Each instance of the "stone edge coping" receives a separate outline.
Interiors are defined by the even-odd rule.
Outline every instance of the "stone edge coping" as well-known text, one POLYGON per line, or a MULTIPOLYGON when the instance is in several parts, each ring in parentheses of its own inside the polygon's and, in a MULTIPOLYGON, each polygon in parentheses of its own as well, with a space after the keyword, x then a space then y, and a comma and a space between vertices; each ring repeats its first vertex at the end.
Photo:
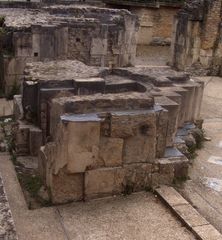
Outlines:
POLYGON ((222 240, 222 236, 219 231, 204 218, 196 209, 192 207, 190 203, 187 201, 172 187, 164 185, 161 185, 161 186, 155 189, 155 194, 159 195, 158 196, 170 209, 186 226, 197 238, 197 239, 204 240, 222 240))
POLYGON ((0 220, 1 230, 0 239, 17 240, 18 240, 17 234, 16 231, 15 224, 13 219, 12 214, 8 200, 4 186, 4 183, 2 179, 1 172, 0 174, 0 214, 1 222, 0 220))

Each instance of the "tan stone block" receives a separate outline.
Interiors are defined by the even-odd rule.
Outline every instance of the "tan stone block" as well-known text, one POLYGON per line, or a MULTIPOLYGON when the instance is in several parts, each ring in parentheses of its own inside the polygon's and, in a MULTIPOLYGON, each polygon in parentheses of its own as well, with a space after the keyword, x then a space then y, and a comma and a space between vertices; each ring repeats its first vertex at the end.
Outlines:
POLYGON ((124 169, 120 167, 116 167, 114 168, 103 168, 92 170, 86 171, 85 176, 85 197, 89 199, 92 198, 102 197, 115 194, 121 193, 123 189, 122 182, 123 184, 124 174, 124 169))
POLYGON ((80 173, 76 174, 69 174, 63 169, 61 169, 57 175, 52 174, 51 186, 50 186, 52 202, 55 204, 68 203, 66 202, 81 200, 83 199, 83 183, 84 175, 80 173))
POLYGON ((138 136, 131 137, 124 140, 124 144, 123 159, 124 163, 137 163, 154 162, 155 158, 155 151, 156 142, 155 135, 150 137, 146 136, 136 135, 138 136))
POLYGON ((152 164, 146 163, 138 164, 140 163, 136 164, 125 164, 124 167, 125 173, 123 185, 126 187, 128 185, 132 187, 132 191, 134 192, 139 191, 147 189, 146 188, 151 186, 151 180, 152 164))
POLYGON ((122 161, 123 143, 123 139, 119 138, 110 138, 102 137, 100 141, 100 144, 99 157, 104 164, 104 166, 109 167, 121 166, 122 165, 122 161))
POLYGON ((111 137, 117 137, 124 138, 123 159, 124 163, 150 162, 154 162, 156 151, 156 116, 154 111, 136 111, 122 114, 112 114, 111 125, 111 137))
POLYGON ((173 206, 185 204, 190 204, 172 187, 164 186, 160 186, 162 187, 156 189, 157 194, 166 202, 170 205, 173 206))
POLYGON ((192 229, 196 235, 197 235, 199 239, 206 240, 222 240, 222 236, 212 225, 208 224, 208 225, 199 226, 195 227, 192 229))
POLYGON ((209 224, 206 219, 201 216, 190 204, 185 204, 181 205, 178 205, 173 207, 174 210, 179 216, 189 227, 193 227, 198 226, 209 224))
POLYGON ((68 161, 67 168, 69 172, 73 173, 77 173, 84 172, 86 169, 91 167, 95 162, 98 158, 98 152, 100 136, 100 122, 69 122, 67 126, 68 136, 68 161))

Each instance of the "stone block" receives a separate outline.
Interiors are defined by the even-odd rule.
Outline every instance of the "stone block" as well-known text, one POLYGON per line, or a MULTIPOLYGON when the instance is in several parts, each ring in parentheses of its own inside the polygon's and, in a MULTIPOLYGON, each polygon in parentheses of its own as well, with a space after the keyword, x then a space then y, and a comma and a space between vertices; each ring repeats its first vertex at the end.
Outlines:
POLYGON ((173 183, 174 175, 171 173, 166 173, 154 172, 156 173, 152 173, 152 187, 156 187, 161 185, 164 184, 171 185, 173 183))
POLYGON ((100 122, 98 121, 92 122, 94 121, 89 121, 85 120, 80 122, 68 122, 66 127, 68 134, 68 142, 67 140, 68 148, 68 159, 67 170, 71 173, 78 173, 85 172, 87 168, 91 168, 92 165, 95 165, 95 163, 98 158, 98 154, 100 139, 100 122))
POLYGON ((168 122, 167 133, 167 137, 166 142, 167 146, 172 146, 174 137, 175 137, 178 126, 179 112, 179 104, 178 104, 175 102, 164 96, 160 97, 154 97, 155 103, 156 104, 161 106, 167 110, 168 112, 168 122))
POLYGON ((67 203, 71 201, 75 201, 82 200, 83 198, 83 189, 84 175, 80 173, 76 174, 69 174, 64 170, 66 169, 61 169, 57 175, 53 174, 51 177, 50 189, 51 191, 51 197, 52 203, 56 204, 67 203))
POLYGON ((117 167, 122 165, 122 161, 123 145, 123 139, 119 138, 110 138, 102 137, 100 140, 99 153, 99 157, 100 161, 104 164, 105 167, 117 167))
POLYGON ((124 138, 123 155, 123 159, 124 163, 153 162, 155 158, 156 150, 156 116, 154 111, 137 111, 129 113, 112 114, 111 125, 111 137, 117 137, 124 138))
POLYGON ((177 214, 190 228, 203 225, 209 224, 206 219, 201 216, 190 204, 184 204, 182 205, 178 205, 173 207, 173 209, 177 214))
POLYGON ((156 135, 157 139, 156 150, 156 158, 160 158, 164 156, 166 145, 167 135, 168 117, 168 111, 164 109, 160 109, 160 110, 156 112, 157 118, 156 116, 157 126, 157 131, 156 135))
POLYGON ((222 236, 219 231, 216 230, 212 225, 208 224, 208 225, 197 226, 193 228, 193 230, 195 234, 196 235, 197 235, 199 239, 204 240, 222 240, 222 236))
POLYGON ((95 77, 93 78, 77 78, 75 79, 75 83, 77 90, 77 94, 80 95, 87 95, 97 93, 104 93, 105 91, 105 82, 103 78, 95 77))
POLYGON ((137 163, 139 164, 125 164, 124 167, 125 173, 124 180, 123 184, 126 189, 127 186, 131 187, 133 192, 145 190, 147 188, 151 187, 151 180, 152 164, 146 163, 141 163, 143 164, 137 163))
POLYGON ((91 45, 91 49, 90 51, 92 55, 105 55, 107 54, 108 40, 109 39, 93 38, 92 41, 91 45))
POLYGON ((156 189, 156 193, 168 204, 171 206, 175 206, 185 204, 189 204, 176 190, 172 187, 164 186, 164 185, 159 188, 156 189))
POLYGON ((85 195, 86 199, 101 197, 122 193, 123 189, 124 169, 120 167, 116 167, 114 168, 103 168, 92 170, 86 171, 85 176, 85 195))
POLYGON ((173 178, 186 179, 188 175, 189 160, 180 152, 175 148, 167 148, 165 153, 165 157, 158 160, 159 166, 159 173, 162 174, 170 174, 173 178))
POLYGON ((41 129, 40 129, 36 127, 32 127, 31 129, 30 127, 29 140, 29 144, 30 152, 31 156, 37 156, 41 146, 43 145, 43 138, 41 129))

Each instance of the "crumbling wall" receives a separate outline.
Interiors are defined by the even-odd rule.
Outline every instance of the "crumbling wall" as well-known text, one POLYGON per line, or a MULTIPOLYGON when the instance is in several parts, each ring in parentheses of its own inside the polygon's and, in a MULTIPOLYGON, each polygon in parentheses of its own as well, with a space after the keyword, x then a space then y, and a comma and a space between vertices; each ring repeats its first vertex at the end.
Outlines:
POLYGON ((55 6, 42 8, 38 10, 30 9, 5 9, 0 8, 0 12, 6 19, 4 26, 4 36, 8 36, 11 38, 5 38, 5 42, 4 49, 6 49, 7 42, 12 43, 11 51, 2 53, 3 68, 1 80, 1 84, 5 93, 10 93, 14 86, 19 86, 22 78, 25 65, 29 62, 65 59, 77 59, 89 65, 100 66, 113 66, 117 67, 133 65, 136 54, 136 33, 138 26, 137 17, 125 10, 115 10, 99 8, 68 6, 59 6, 55 6))
POLYGON ((108 7, 114 8, 123 9, 121 8, 127 9, 134 14, 138 16, 139 20, 139 28, 137 36, 137 45, 170 45, 171 41, 174 18, 177 13, 182 6, 184 2, 176 1, 124 1, 108 0, 104 0, 108 7))
MULTIPOLYGON (((182 128, 189 122, 188 127, 193 128, 193 122, 199 118, 200 108, 203 91, 203 84, 195 80, 190 81, 188 74, 179 73, 167 68, 156 69, 140 67, 118 68, 111 71, 105 68, 89 67, 78 61, 62 60, 61 61, 41 62, 27 64, 23 86, 22 104, 24 112, 23 119, 18 121, 18 127, 16 135, 16 149, 18 154, 31 154, 36 156, 39 152, 39 171, 43 181, 49 191, 52 203, 64 203, 69 201, 86 199, 149 189, 160 184, 171 184, 176 177, 183 178, 187 177, 188 159, 174 147, 179 145, 186 149, 177 128, 182 128), (180 139, 178 144, 175 140, 180 139)), ((21 102, 17 97, 15 103, 18 112, 21 102)), ((188 132, 185 128, 180 133, 188 132)))
MULTIPOLYGON (((61 203, 73 200, 79 200, 105 196, 113 194, 118 194, 124 191, 128 187, 134 191, 138 191, 151 186, 151 182, 152 164, 154 163, 156 155, 156 138, 157 132, 156 123, 158 115, 155 110, 149 109, 152 103, 148 96, 139 94, 132 94, 130 95, 117 94, 115 98, 110 94, 102 96, 97 95, 91 96, 74 97, 62 99, 58 98, 52 101, 51 121, 60 118, 55 130, 55 126, 52 126, 52 136, 53 142, 48 143, 41 150, 41 158, 39 158, 39 163, 41 175, 44 176, 45 184, 50 188, 52 201, 56 203, 61 203), (74 188, 70 188, 70 184, 73 180, 74 188), (64 110, 58 110, 59 107, 64 110), (60 115, 62 111, 64 114, 60 115)), ((165 110, 161 109, 158 113, 165 110)))
POLYGON ((167 7, 161 6, 158 8, 131 8, 131 12, 135 14, 139 17, 140 27, 138 33, 138 45, 169 45, 171 44, 171 40, 174 20, 175 15, 176 15, 180 8, 178 7, 167 7))
POLYGON ((222 35, 222 0, 212 0, 210 1, 188 1, 184 9, 179 12, 175 20, 175 25, 172 48, 172 65, 177 68, 181 70, 190 70, 195 72, 196 70, 200 73, 216 75, 221 75, 222 61, 222 41, 221 43, 222 35))

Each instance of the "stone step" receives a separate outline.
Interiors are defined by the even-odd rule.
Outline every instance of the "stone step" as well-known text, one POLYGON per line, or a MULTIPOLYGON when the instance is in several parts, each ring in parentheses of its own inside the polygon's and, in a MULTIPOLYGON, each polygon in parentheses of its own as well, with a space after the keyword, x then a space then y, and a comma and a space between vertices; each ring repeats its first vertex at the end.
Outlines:
POLYGON ((186 226, 189 230, 191 230, 196 237, 201 240, 222 240, 222 235, 216 229, 213 225, 212 225, 191 206, 173 187, 165 186, 167 185, 163 185, 158 188, 155 189, 155 192, 160 198, 170 209, 186 226))

